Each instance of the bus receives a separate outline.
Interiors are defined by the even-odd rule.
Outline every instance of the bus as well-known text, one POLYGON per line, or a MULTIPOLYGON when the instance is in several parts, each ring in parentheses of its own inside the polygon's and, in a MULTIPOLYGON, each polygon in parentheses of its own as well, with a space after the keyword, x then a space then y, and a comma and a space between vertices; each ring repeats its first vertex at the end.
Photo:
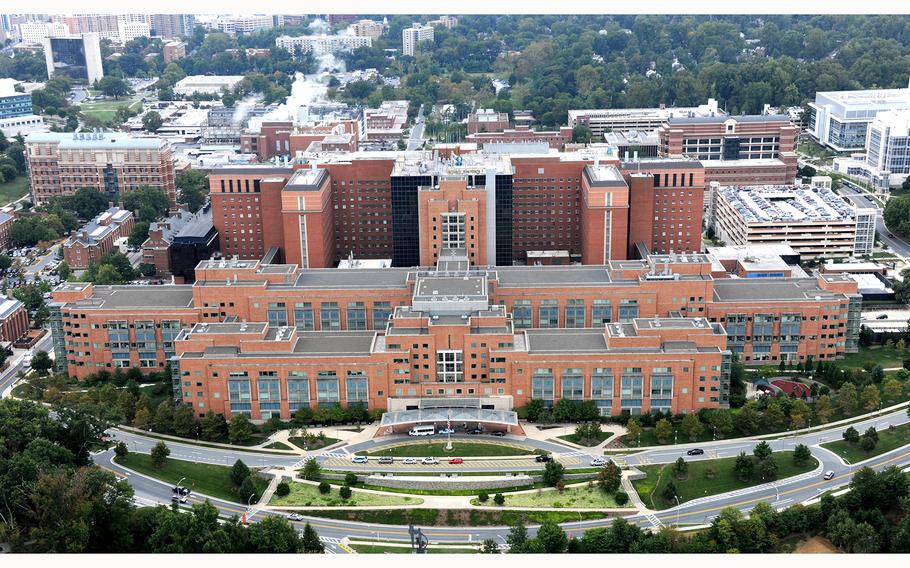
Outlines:
POLYGON ((435 425, 417 425, 408 432, 409 436, 430 436, 435 434, 435 425))

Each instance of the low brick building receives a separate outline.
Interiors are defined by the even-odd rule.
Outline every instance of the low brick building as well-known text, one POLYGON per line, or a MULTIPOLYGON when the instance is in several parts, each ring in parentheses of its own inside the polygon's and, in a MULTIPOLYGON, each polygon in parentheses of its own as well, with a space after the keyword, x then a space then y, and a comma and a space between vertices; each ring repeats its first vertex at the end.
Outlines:
POLYGON ((21 301, 11 298, 2 298, 0 301, 0 341, 12 343, 27 333, 29 324, 28 320, 28 316, 23 303, 21 301))
POLYGON ((14 216, 6 212, 0 211, 0 251, 4 251, 10 248, 9 239, 9 232, 12 225, 15 220, 14 216))
POLYGON ((115 248, 116 241, 122 237, 129 237, 134 225, 134 218, 132 212, 118 207, 113 207, 100 214, 70 237, 63 244, 64 259, 71 269, 86 269, 90 263, 98 263, 103 256, 115 248))

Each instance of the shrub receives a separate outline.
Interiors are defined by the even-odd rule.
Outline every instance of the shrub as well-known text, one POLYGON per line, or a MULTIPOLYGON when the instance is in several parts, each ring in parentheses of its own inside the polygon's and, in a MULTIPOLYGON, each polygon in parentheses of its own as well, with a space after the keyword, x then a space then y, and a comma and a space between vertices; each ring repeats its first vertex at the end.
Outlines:
POLYGON ((340 497, 344 500, 346 500, 350 498, 352 494, 352 491, 350 487, 346 486, 342 486, 339 490, 340 497))
POLYGON ((357 476, 354 472, 349 472, 345 474, 344 481, 344 485, 351 486, 356 484, 358 480, 357 476))
POLYGON ((487 492, 482 492, 478 495, 478 499, 481 503, 485 503, 489 500, 489 496, 487 492))
POLYGON ((318 488, 321 494, 327 494, 331 491, 331 487, 329 483, 323 481, 319 484, 318 488))
POLYGON ((505 497, 500 493, 496 493, 493 499, 494 503, 499 506, 500 506, 504 505, 505 501, 505 497))
POLYGON ((275 492, 276 496, 283 497, 289 495, 290 491, 290 485, 286 482, 280 482, 277 486, 275 492))
POLYGON ((620 491, 615 494, 614 499, 618 506, 624 506, 629 502, 629 497, 627 493, 620 491))
POLYGON ((122 459, 126 457, 129 453, 128 447, 124 442, 120 441, 116 445, 114 449, 117 458, 122 459))

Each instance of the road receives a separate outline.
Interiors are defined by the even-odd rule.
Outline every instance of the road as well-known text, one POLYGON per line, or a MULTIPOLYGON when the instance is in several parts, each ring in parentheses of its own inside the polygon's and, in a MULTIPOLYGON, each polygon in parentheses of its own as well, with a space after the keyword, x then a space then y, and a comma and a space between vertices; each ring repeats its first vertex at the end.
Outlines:
MULTIPOLYGON (((24 351, 11 358, 9 367, 0 374, 0 398, 8 396, 17 379, 18 371, 22 370, 22 360, 24 351)), ((52 337, 49 331, 45 336, 40 339, 32 349, 33 352, 44 350, 52 354, 52 337)))
POLYGON ((883 211, 875 202, 866 196, 866 192, 844 179, 843 184, 840 189, 841 194, 852 202, 855 206, 867 208, 874 208, 878 210, 876 218, 876 229, 880 241, 885 244, 899 256, 906 261, 910 259, 910 244, 896 237, 889 237, 890 232, 885 225, 883 217, 883 211))
POLYGON ((415 123, 411 131, 408 143, 407 150, 412 151, 417 150, 422 145, 424 140, 422 136, 425 125, 425 118, 423 115, 423 105, 421 105, 416 118, 415 123))
MULTIPOLYGON (((841 433, 849 426, 840 425, 819 433, 802 434, 768 442, 775 451, 791 450, 799 443, 808 444, 820 464, 814 471, 773 483, 691 501, 671 509, 626 517, 629 522, 645 529, 676 524, 707 524, 725 508, 732 507, 747 512, 758 502, 768 502, 778 510, 818 498, 822 494, 848 485, 854 472, 864 466, 879 470, 892 465, 904 466, 910 463, 910 446, 904 446, 850 467, 818 444, 842 438, 841 433), (820 474, 829 470, 836 472, 834 478, 826 482, 820 474)), ((294 523, 300 530, 307 521, 317 530, 331 552, 343 551, 336 542, 345 537, 408 541, 407 527, 326 519, 317 517, 305 517, 303 522, 294 523)), ((250 465, 285 465, 300 458, 238 451, 227 449, 204 448, 168 442, 172 457, 214 463, 228 463, 239 457, 250 465)), ((95 457, 96 463, 128 480, 134 488, 139 504, 170 503, 171 485, 130 472, 112 462, 113 451, 106 451, 95 457)), ((492 538, 503 545, 509 527, 424 527, 424 532, 433 543, 477 541, 492 538)), ((704 456, 685 456, 690 460, 701 460, 735 456, 742 451, 749 453, 758 441, 738 439, 701 444, 706 451, 704 456)), ((624 457, 629 465, 671 463, 695 445, 686 444, 668 448, 658 448, 624 457)), ((851 425, 862 432, 871 425, 879 429, 910 422, 905 408, 876 418, 870 418, 851 425)), ((591 528, 609 526, 613 519, 607 519, 562 523, 564 530, 571 535, 577 535, 591 528)), ((146 451, 157 441, 117 430, 116 437, 127 441, 131 451, 146 451)), ((225 515, 240 515, 246 511, 245 506, 214 499, 209 500, 225 515)), ((279 512, 257 511, 253 517, 265 515, 283 515, 279 512)), ((536 527, 529 527, 529 534, 536 534, 536 527)), ((201 502, 197 495, 190 500, 201 502)))
POLYGON ((54 263, 57 259, 57 252, 60 250, 61 244, 56 244, 49 248, 46 254, 39 258, 38 262, 31 265, 25 270, 25 279, 30 282, 35 280, 36 275, 39 275, 42 269, 49 264, 54 263))

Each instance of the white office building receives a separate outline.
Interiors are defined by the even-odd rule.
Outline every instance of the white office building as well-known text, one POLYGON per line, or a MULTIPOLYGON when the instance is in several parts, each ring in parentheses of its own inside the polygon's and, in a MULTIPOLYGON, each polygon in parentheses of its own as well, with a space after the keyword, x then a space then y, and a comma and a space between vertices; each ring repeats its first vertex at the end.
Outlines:
POLYGON ((870 169, 870 180, 878 188, 886 189, 890 187, 899 186, 910 176, 910 110, 879 113, 869 126, 867 137, 866 156, 865 160, 870 169))
POLYGON ((223 90, 232 91, 236 85, 243 80, 244 76, 220 76, 192 75, 184 78, 177 82, 174 87, 175 94, 186 96, 191 96, 196 93, 211 94, 221 94, 223 90))
POLYGON ((788 245, 804 258, 855 256, 870 254, 874 243, 876 209, 856 209, 829 189, 800 185, 792 186, 720 187, 714 191, 714 204, 712 210, 712 224, 718 238, 730 245, 788 245))
POLYGON ((656 108, 596 109, 574 109, 568 111, 568 123, 570 127, 585 126, 590 129, 594 136, 604 136, 606 132, 645 131, 651 131, 656 130, 671 118, 686 118, 726 116, 726 112, 719 108, 717 99, 708 99, 707 104, 694 107, 672 107, 668 108, 662 105, 656 108))
POLYGON ((43 44, 48 76, 58 73, 64 74, 76 81, 87 81, 90 85, 104 76, 100 46, 100 39, 98 33, 85 33, 77 36, 53 36, 44 38, 43 44))
POLYGON ((26 45, 41 45, 44 39, 51 36, 65 36, 70 34, 70 30, 66 24, 61 22, 28 22, 19 24, 19 33, 21 42, 26 45))
POLYGON ((425 26, 416 22, 409 28, 402 29, 402 54, 408 56, 414 56, 418 45, 422 41, 432 41, 434 38, 434 26, 425 26))
POLYGON ((122 43, 126 43, 140 37, 151 37, 151 30, 150 25, 146 22, 135 20, 118 21, 118 26, 119 38, 122 43))
POLYGON ((270 15, 244 15, 240 16, 219 16, 215 22, 215 27, 221 31, 233 35, 239 33, 248 34, 266 29, 270 29, 274 27, 274 18, 270 15))
POLYGON ((329 54, 334 54, 342 52, 350 52, 361 47, 372 47, 372 38, 368 36, 342 35, 311 35, 294 37, 288 36, 283 36, 276 38, 276 46, 286 50, 292 54, 312 52, 316 55, 329 54))
POLYGON ((818 142, 839 152, 856 152, 864 149, 868 127, 879 113, 893 111, 910 109, 910 88, 853 91, 817 92, 814 103, 809 103, 810 113, 808 131, 818 142))

